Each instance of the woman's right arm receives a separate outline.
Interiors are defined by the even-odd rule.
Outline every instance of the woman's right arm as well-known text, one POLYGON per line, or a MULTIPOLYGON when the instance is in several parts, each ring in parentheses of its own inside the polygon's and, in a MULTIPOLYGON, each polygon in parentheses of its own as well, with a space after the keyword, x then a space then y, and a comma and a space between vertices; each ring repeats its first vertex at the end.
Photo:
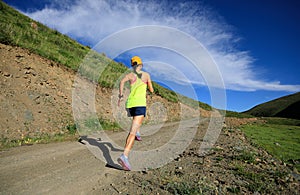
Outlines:
POLYGON ((130 80, 130 76, 128 73, 120 82, 119 87, 119 91, 118 102, 118 106, 120 106, 120 102, 122 101, 123 95, 123 90, 125 82, 128 82, 126 81, 130 80))

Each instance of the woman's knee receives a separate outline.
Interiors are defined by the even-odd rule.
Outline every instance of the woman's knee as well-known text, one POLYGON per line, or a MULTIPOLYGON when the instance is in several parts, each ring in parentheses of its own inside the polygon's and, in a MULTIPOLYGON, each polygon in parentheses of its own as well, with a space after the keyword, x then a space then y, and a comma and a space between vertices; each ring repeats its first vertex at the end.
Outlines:
POLYGON ((141 124, 133 121, 130 131, 130 134, 134 134, 134 136, 139 128, 140 128, 141 124))

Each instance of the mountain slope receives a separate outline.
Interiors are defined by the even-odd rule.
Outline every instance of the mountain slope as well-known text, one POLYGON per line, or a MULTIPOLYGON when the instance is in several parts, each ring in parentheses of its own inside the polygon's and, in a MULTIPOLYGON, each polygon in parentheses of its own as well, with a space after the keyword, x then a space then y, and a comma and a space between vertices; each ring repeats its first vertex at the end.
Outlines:
MULTIPOLYGON (((88 62, 90 67, 81 71, 80 73, 94 81, 99 83, 102 87, 113 88, 116 82, 124 72, 128 71, 128 69, 125 65, 116 62, 108 58, 103 54, 98 53, 92 50, 87 46, 84 46, 67 36, 62 34, 56 30, 51 29, 44 25, 20 13, 0 0, 0 43, 16 46, 26 49, 45 58, 52 60, 57 63, 64 65, 73 70, 77 71, 80 65, 84 61, 85 63, 88 55, 88 62), (105 68, 102 73, 100 78, 96 77, 98 76, 97 72, 100 68, 102 72, 102 67, 105 68)), ((211 110, 212 108, 208 105, 204 103, 196 101, 171 91, 155 83, 154 82, 155 93, 169 101, 177 103, 180 99, 185 104, 195 107, 200 107, 206 110, 211 110)))
POLYGON ((300 92, 294 94, 286 96, 267 102, 256 106, 249 110, 244 112, 244 113, 254 115, 252 116, 265 117, 278 117, 289 118, 300 119, 300 92))
POLYGON ((298 101, 290 105, 285 109, 277 113, 275 116, 279 117, 290 118, 299 119, 300 117, 300 101, 298 101))

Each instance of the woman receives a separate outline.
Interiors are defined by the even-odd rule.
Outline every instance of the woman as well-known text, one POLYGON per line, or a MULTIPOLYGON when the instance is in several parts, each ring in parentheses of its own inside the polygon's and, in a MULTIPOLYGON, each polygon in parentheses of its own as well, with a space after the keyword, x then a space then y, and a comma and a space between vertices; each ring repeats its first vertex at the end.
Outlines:
POLYGON ((141 58, 137 56, 133 56, 131 60, 131 65, 133 69, 133 72, 129 73, 122 79, 120 83, 119 94, 119 100, 118 105, 123 97, 123 90, 125 82, 130 81, 130 93, 126 103, 126 108, 129 116, 133 117, 132 122, 131 128, 126 140, 125 148, 123 153, 118 160, 118 161, 122 166, 124 170, 132 170, 128 160, 128 156, 131 149, 134 143, 135 139, 141 142, 140 132, 140 128, 142 124, 143 120, 146 115, 146 95, 147 87, 152 94, 154 91, 150 77, 148 73, 141 71, 143 66, 141 58))

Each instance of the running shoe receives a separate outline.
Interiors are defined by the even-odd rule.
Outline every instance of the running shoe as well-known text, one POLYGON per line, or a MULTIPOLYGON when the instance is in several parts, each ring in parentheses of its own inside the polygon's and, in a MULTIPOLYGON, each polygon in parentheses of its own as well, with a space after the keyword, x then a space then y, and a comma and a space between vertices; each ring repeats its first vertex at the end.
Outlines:
POLYGON ((137 132, 135 138, 135 140, 140 141, 142 141, 140 133, 137 132))
POLYGON ((131 170, 131 166, 130 165, 127 156, 126 158, 124 154, 123 154, 117 159, 119 160, 117 160, 119 164, 123 167, 124 170, 129 171, 131 170))

